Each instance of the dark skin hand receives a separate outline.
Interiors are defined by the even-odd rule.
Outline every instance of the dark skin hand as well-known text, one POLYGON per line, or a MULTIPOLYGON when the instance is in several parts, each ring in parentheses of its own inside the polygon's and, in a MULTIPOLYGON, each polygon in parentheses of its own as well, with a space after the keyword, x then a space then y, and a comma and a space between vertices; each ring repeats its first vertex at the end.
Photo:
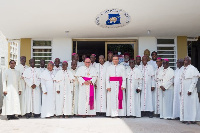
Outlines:
POLYGON ((167 90, 162 86, 159 87, 163 90, 161 91, 163 91, 167 90))
POLYGON ((192 93, 193 92, 189 92, 188 90, 188 95, 189 97, 192 93))
POLYGON ((36 85, 34 84, 30 87, 33 89, 37 88, 36 87, 36 85))
POLYGON ((155 89, 155 87, 151 87, 151 91, 154 91, 155 89))
POLYGON ((137 94, 138 93, 142 91, 140 89, 136 89, 137 94))

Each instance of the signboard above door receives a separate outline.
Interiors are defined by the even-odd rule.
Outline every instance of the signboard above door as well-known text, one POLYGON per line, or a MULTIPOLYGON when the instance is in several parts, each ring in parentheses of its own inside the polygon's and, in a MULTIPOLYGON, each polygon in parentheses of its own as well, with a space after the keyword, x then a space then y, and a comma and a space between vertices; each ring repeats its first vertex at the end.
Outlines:
POLYGON ((115 28, 122 27, 130 23, 131 18, 128 13, 121 9, 108 9, 110 10, 106 10, 97 15, 95 22, 98 26, 105 28, 115 28))

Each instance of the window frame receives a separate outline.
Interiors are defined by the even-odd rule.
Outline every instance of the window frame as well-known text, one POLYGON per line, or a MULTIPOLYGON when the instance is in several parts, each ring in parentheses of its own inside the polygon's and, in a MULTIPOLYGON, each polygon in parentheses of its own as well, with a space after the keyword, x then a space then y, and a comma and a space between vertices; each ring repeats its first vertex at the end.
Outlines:
MULTIPOLYGON (((53 57, 53 51, 52 53, 53 47, 52 48, 53 42, 53 40, 51 39, 32 39, 31 42, 31 58, 35 57, 37 57, 32 55, 36 52, 33 52, 34 49, 51 49, 51 52, 48 53, 51 53, 51 56, 36 56, 39 57, 51 57, 51 60, 44 60, 47 61, 51 61, 53 57), (36 41, 51 41, 51 46, 33 46, 33 42, 36 41)), ((36 66, 40 64, 35 64, 36 66)), ((43 53, 42 51, 41 53, 43 53)), ((36 61, 38 61, 37 59, 36 61)))
POLYGON ((173 50, 167 50, 167 51, 169 51, 173 51, 174 53, 175 54, 158 54, 158 58, 159 56, 160 55, 164 55, 162 56, 167 55, 172 55, 175 57, 173 58, 169 58, 167 59, 172 59, 176 61, 174 62, 169 62, 170 64, 174 64, 174 66, 171 66, 169 67, 175 70, 177 68, 176 64, 177 58, 177 53, 178 55, 177 50, 177 38, 175 37, 170 37, 166 38, 168 37, 164 38, 158 37, 157 39, 156 37, 156 42, 157 54, 158 52, 159 51, 166 51, 164 50, 158 50, 158 47, 172 47, 175 49, 173 50), (174 44, 158 44, 158 40, 157 42, 158 39, 174 39, 174 44))

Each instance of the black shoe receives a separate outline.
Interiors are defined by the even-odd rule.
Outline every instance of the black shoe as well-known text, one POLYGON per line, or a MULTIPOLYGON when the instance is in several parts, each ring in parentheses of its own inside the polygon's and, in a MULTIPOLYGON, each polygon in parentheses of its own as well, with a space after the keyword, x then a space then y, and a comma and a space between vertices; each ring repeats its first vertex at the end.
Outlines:
POLYGON ((178 117, 176 118, 174 119, 176 120, 180 120, 180 118, 178 117))
POLYGON ((20 119, 18 117, 14 116, 13 115, 12 119, 20 119))
POLYGON ((7 115, 7 119, 10 120, 11 120, 13 116, 11 115, 7 115))
POLYGON ((148 112, 149 116, 149 118, 153 118, 153 112, 148 112))
POLYGON ((31 115, 31 113, 28 113, 25 115, 27 119, 31 118, 32 113, 31 115))

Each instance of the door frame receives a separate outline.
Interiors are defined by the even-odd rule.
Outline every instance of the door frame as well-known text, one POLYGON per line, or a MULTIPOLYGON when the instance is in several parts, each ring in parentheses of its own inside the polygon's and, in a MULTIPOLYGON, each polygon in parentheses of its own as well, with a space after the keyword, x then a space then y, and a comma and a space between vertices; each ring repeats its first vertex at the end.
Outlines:
POLYGON ((75 52, 77 53, 77 41, 104 41, 105 43, 105 56, 104 54, 106 61, 107 59, 107 51, 108 53, 107 49, 107 45, 110 44, 134 44, 134 57, 135 59, 138 54, 139 50, 138 47, 139 49, 138 44, 138 40, 136 39, 72 39, 72 54, 73 52, 73 42, 76 41, 76 48, 75 52))

